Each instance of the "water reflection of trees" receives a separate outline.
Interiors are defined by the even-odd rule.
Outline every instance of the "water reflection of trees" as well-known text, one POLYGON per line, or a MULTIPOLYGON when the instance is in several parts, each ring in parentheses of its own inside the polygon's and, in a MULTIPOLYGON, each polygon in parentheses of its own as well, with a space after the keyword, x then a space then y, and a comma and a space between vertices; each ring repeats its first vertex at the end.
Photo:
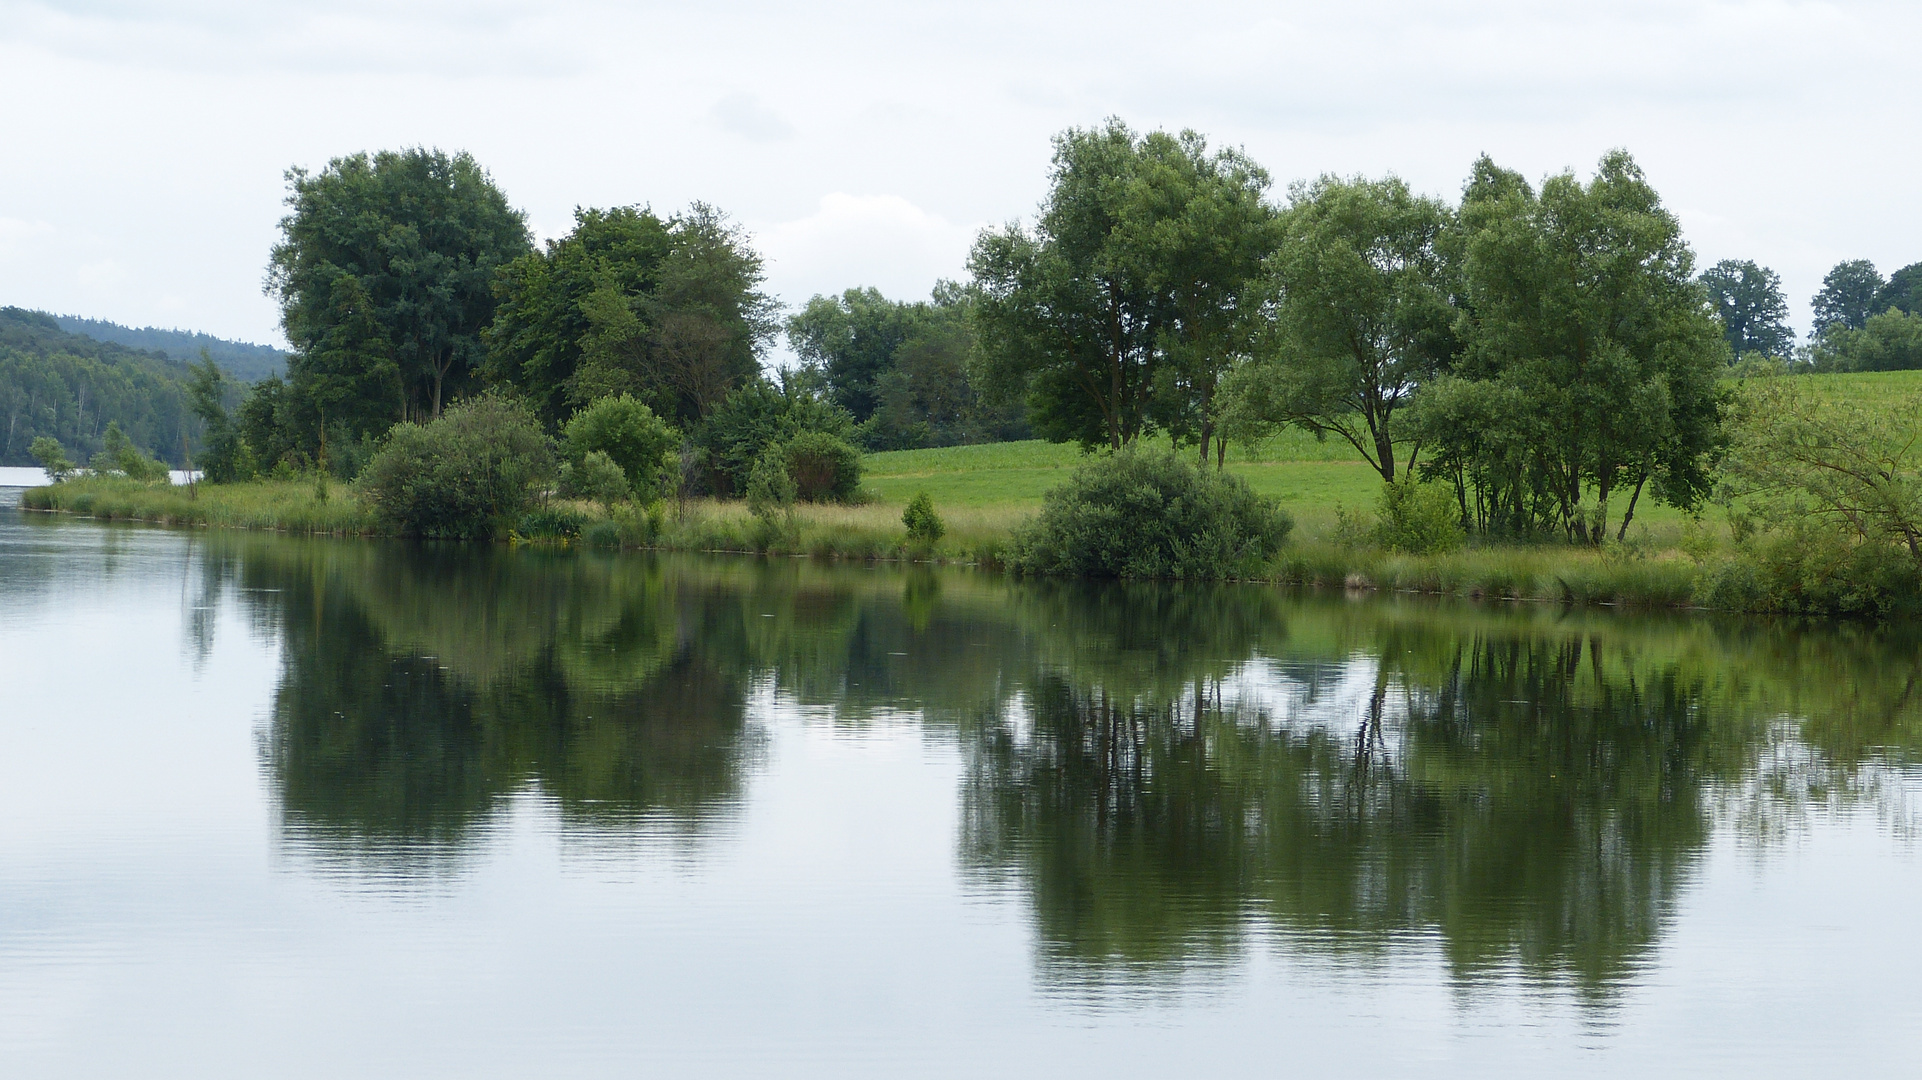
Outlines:
POLYGON ((1907 685, 1917 668, 1913 645, 1879 636, 1880 663, 1857 665, 1839 688, 1835 654, 1864 644, 1832 636, 1732 634, 1703 620, 1653 623, 1308 603, 1289 610, 1285 648, 1217 641, 1216 658, 1255 657, 1225 672, 1218 661, 1145 679, 1146 664, 1040 666, 1023 700, 990 713, 975 731, 963 801, 963 857, 978 876, 1018 880, 1032 900, 1044 970, 1068 982, 1164 976, 1194 962, 1237 956, 1250 932, 1279 933, 1299 947, 1350 957, 1380 952, 1414 934, 1432 934, 1449 969, 1468 980, 1517 968, 1601 999, 1647 958, 1715 824, 1721 794, 1754 786, 1761 757, 1782 739, 1777 717, 1801 707, 1811 752, 1797 757, 1790 788, 1842 792, 1866 737, 1883 757, 1907 752, 1884 741, 1915 723, 1907 685))
POLYGON ((1006 882, 1027 898, 1047 979, 1069 984, 1172 977, 1191 965, 1235 961, 1258 936, 1343 960, 1386 957, 1421 940, 1463 981, 1518 970, 1603 999, 1646 959, 1715 828, 1770 834, 1796 813, 1874 794, 1858 779, 1873 768, 1913 764, 1922 741, 1916 641, 1900 633, 1509 609, 1292 598, 1275 590, 1023 583, 988 576, 750 561, 665 560, 253 540, 207 541, 207 594, 233 587, 284 649, 284 671, 262 745, 291 838, 322 854, 405 865, 468 846, 506 798, 528 792, 557 806, 564 824, 694 837, 738 808, 759 750, 751 700, 767 689, 852 727, 905 714, 959 742, 963 756, 961 859, 974 880, 1006 882))

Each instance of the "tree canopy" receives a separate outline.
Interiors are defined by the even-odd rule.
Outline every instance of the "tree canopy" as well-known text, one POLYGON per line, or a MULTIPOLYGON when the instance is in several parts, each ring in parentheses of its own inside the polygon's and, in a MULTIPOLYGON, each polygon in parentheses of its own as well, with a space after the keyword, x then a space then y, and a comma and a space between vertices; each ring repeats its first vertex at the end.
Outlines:
POLYGON ((1825 275, 1821 290, 1812 298, 1813 332, 1818 336, 1831 329, 1861 330, 1870 316, 1878 312, 1877 299, 1886 283, 1871 261, 1865 260, 1847 260, 1839 263, 1825 275))
POLYGON ((1156 426, 1200 442, 1211 430, 1210 407, 1216 381, 1250 334, 1260 266, 1272 244, 1272 214, 1260 199, 1268 176, 1236 151, 1208 152, 1204 138, 1192 132, 1137 135, 1118 119, 1095 129, 1072 129, 1056 137, 1050 191, 1032 230, 1015 223, 981 235, 970 258, 987 377, 1025 387, 1031 424, 1044 438, 1119 449, 1156 426))
POLYGON ((1777 273, 1748 260, 1722 260, 1701 274, 1701 280, 1722 321, 1724 338, 1728 342, 1733 360, 1752 354, 1779 359, 1790 357, 1795 337, 1787 325, 1787 306, 1777 273))
POLYGON ((449 395, 470 388, 484 352, 481 334, 495 316, 495 272, 531 248, 525 221, 472 156, 416 148, 336 158, 316 175, 296 167, 287 173, 289 214, 281 221, 282 239, 272 249, 267 288, 282 304, 282 326, 295 351, 289 362, 290 382, 326 422, 343 422, 352 432, 383 431, 398 419, 438 416, 449 395))
POLYGON ((775 329, 775 303, 760 290, 763 263, 745 235, 712 206, 698 203, 664 220, 645 207, 577 210, 574 231, 507 265, 499 277, 500 313, 489 335, 488 375, 528 393, 550 425, 559 422, 579 407, 606 396, 628 392, 659 415, 686 426, 708 415, 730 392, 759 373, 761 353, 775 329))

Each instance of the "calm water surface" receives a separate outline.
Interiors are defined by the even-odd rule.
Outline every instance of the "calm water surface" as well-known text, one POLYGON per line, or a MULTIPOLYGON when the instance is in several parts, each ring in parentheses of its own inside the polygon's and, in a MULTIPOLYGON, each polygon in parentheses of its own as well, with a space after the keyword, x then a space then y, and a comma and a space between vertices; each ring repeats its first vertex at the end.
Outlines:
POLYGON ((1922 650, 1911 634, 1317 597, 1262 590, 1026 584, 955 571, 398 546, 113 528, 27 516, 0 505, 0 1072, 7 1076, 679 1076, 1712 1075, 1907 1075, 1922 1044, 1922 650))

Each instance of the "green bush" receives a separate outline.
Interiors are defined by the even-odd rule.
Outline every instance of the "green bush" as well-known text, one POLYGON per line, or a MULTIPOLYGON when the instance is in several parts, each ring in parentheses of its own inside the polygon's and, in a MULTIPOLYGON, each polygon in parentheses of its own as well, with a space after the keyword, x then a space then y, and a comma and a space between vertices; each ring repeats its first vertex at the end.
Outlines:
POLYGON ((100 474, 118 473, 129 479, 144 482, 160 482, 170 478, 167 464, 149 457, 138 449, 115 421, 110 421, 103 437, 103 447, 90 462, 91 471, 100 474))
POLYGON ((681 435, 644 404, 626 393, 600 399, 577 411, 563 427, 562 453, 567 463, 579 471, 587 456, 598 451, 620 468, 633 492, 644 500, 662 494, 669 480, 678 473, 681 435))
POLYGON ((581 536, 587 524, 587 517, 577 510, 564 506, 535 507, 522 515, 512 530, 513 536, 521 540, 544 541, 567 541, 581 536))
POLYGON ((1880 618, 1914 613, 1922 604, 1922 571, 1908 554, 1891 542, 1849 536, 1837 528, 1806 525, 1763 534, 1743 546, 1735 556, 1712 567, 1704 577, 1700 599, 1705 606, 1732 611, 1802 615, 1880 618))
POLYGON ((1293 523, 1271 500, 1255 495, 1240 477, 1199 469, 1169 452, 1130 450, 1096 460, 1078 469, 1068 482, 1047 492, 1040 516, 1015 534, 1007 564, 1018 572, 1109 577, 1211 579, 1253 575, 1282 547, 1293 523))
POLYGON ((764 454, 748 476, 745 496, 750 511, 758 518, 766 518, 791 508, 797 497, 797 486, 779 449, 775 448, 764 454))
POLYGON ((863 468, 859 452, 849 443, 836 435, 819 431, 804 431, 795 435, 780 447, 779 452, 794 483, 798 499, 811 502, 850 501, 858 490, 863 468))
POLYGON ((939 540, 945 533, 945 524, 935 509, 929 495, 922 491, 912 498, 901 516, 910 540, 930 544, 939 540))
POLYGON ((1381 546, 1393 551, 1416 555, 1441 553, 1459 549, 1465 540, 1458 504, 1452 492, 1442 484, 1418 483, 1411 475, 1384 484, 1379 499, 1375 538, 1381 546))
POLYGON ((550 481, 554 471, 553 450, 532 413, 520 405, 498 397, 484 396, 452 407, 440 418, 425 424, 396 424, 359 479, 360 488, 384 530, 407 536, 456 539, 492 538, 529 509, 537 489, 550 481))
POLYGON ((567 496, 594 500, 610 508, 614 503, 624 500, 630 493, 629 479, 623 469, 601 450, 590 451, 578 462, 565 462, 560 466, 559 486, 561 493, 567 496))
POLYGON ((778 386, 762 378, 738 386, 702 423, 692 438, 706 463, 707 480, 717 494, 744 493, 755 465, 767 451, 805 432, 821 432, 846 439, 853 435, 854 423, 851 415, 788 379, 778 386))

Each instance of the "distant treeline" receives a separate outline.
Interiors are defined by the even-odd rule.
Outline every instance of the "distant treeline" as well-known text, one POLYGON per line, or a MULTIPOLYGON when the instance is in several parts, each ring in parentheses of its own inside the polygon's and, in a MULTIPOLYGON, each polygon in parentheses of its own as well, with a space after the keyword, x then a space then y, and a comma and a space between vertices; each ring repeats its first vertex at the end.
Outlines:
POLYGON ((102 449, 109 425, 116 422, 133 442, 176 466, 199 429, 186 396, 187 365, 163 354, 139 350, 63 330, 54 316, 13 307, 0 308, 0 465, 31 465, 29 448, 37 436, 53 437, 83 461, 102 449))
POLYGON ((137 350, 161 353, 173 360, 189 362, 199 359, 203 351, 224 371, 239 379, 252 382, 284 371, 286 357, 282 351, 271 346, 224 339, 206 333, 153 327, 134 328, 107 321, 67 315, 53 315, 61 330, 137 350))

